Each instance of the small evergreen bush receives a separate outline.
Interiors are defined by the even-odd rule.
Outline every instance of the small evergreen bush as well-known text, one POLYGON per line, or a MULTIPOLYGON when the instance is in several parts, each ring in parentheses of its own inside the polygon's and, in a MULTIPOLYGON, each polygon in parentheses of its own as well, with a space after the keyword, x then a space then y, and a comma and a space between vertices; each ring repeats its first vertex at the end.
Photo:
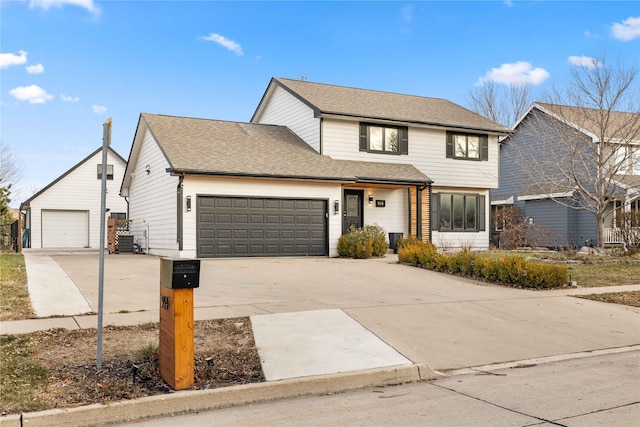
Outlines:
POLYGON ((338 243, 338 252, 340 256, 361 259, 365 259, 373 257, 380 257, 386 254, 388 248, 388 244, 386 240, 386 233, 384 229, 376 224, 372 225, 365 225, 362 229, 350 228, 347 234, 340 236, 338 243))
POLYGON ((566 265, 528 261, 523 256, 508 256, 504 255, 499 259, 494 259, 471 252, 465 249, 455 254, 447 255, 438 253, 433 244, 410 238, 403 240, 399 246, 398 256, 400 262, 422 267, 427 269, 483 279, 492 282, 500 283, 510 286, 515 286, 538 289, 543 288, 556 288, 565 286, 568 280, 568 271, 566 265))

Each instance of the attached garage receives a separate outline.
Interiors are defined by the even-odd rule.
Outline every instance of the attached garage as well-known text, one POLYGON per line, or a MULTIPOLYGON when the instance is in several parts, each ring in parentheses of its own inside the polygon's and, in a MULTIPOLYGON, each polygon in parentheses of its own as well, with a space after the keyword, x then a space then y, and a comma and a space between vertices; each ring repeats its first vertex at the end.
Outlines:
POLYGON ((89 212, 82 210, 42 210, 42 248, 84 248, 89 246, 89 212))
POLYGON ((199 258, 263 256, 328 256, 327 200, 317 199, 260 198, 254 197, 197 196, 197 252, 199 258))

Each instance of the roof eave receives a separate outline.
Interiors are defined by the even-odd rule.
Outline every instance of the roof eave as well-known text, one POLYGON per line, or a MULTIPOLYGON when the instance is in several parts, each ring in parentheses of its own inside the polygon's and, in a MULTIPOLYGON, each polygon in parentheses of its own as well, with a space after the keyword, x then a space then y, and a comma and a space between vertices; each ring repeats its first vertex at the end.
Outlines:
POLYGON ((439 123, 435 122, 392 119, 374 116, 367 116, 327 111, 321 111, 318 117, 325 118, 339 118, 346 117, 363 121, 376 121, 374 122, 402 125, 420 125, 443 129, 451 129, 487 133, 494 135, 503 135, 505 136, 513 134, 513 130, 506 128, 503 130, 478 127, 456 125, 439 123))

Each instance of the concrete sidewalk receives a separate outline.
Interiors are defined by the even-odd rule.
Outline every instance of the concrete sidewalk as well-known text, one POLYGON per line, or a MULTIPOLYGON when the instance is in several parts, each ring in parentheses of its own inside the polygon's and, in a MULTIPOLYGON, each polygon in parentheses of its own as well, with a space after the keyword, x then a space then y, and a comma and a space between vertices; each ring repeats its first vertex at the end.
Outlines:
MULTIPOLYGON (((576 299, 570 295, 639 290, 640 285, 615 287, 540 291, 513 289, 397 264, 397 256, 389 255, 383 259, 365 260, 305 258, 202 260, 200 288, 194 290, 196 320, 250 316, 267 381, 272 384, 308 384, 314 378, 326 385, 335 377, 335 387, 362 383, 370 380, 395 382, 432 378, 437 370, 442 372, 475 366, 606 350, 640 345, 640 308, 576 299)), ((105 259, 105 324, 125 325, 159 321, 159 257, 110 254, 105 259)), ((38 266, 56 264, 66 277, 57 274, 39 282, 45 287, 73 284, 92 310, 97 312, 97 283, 98 257, 97 253, 28 254, 28 276, 38 266)), ((97 327, 97 315, 39 319, 0 323, 0 334, 14 334, 55 327, 72 329, 97 327)), ((64 297, 55 302, 64 305, 64 297)))

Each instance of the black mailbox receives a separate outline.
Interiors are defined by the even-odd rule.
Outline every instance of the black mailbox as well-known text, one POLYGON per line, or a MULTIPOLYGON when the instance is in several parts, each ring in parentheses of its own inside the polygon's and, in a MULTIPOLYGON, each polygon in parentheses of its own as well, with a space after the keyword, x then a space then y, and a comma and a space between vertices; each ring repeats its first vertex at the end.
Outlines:
POLYGON ((161 284, 168 288, 177 289, 199 288, 200 260, 186 259, 175 259, 161 258, 161 284))

